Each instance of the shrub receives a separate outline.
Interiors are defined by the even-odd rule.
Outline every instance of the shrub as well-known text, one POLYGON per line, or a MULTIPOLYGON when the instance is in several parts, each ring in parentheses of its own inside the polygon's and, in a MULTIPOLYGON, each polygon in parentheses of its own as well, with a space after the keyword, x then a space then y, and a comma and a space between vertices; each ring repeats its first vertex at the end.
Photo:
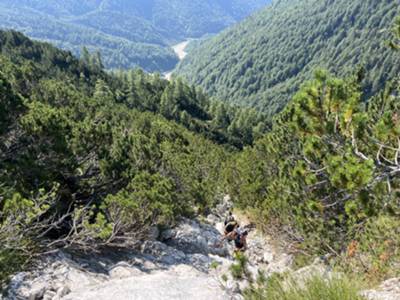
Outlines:
POLYGON ((286 280, 279 275, 274 275, 267 280, 260 286, 256 288, 252 287, 245 291, 244 295, 246 300, 259 300, 263 299, 274 300, 362 300, 363 298, 357 294, 359 285, 353 281, 343 277, 337 277, 327 280, 320 277, 314 277, 303 283, 300 283, 286 278, 286 280))
POLYGON ((245 279, 251 280, 251 278, 247 267, 248 261, 247 257, 243 254, 239 252, 235 254, 235 259, 236 263, 232 264, 230 267, 231 274, 234 279, 242 279, 247 278, 245 279))
POLYGON ((355 239, 349 243, 345 256, 342 261, 343 269, 352 273, 360 273, 365 272, 368 280, 372 283, 376 283, 382 280, 400 275, 400 270, 396 267, 400 262, 400 221, 397 217, 383 216, 370 219, 366 222, 361 231, 357 233, 355 239))

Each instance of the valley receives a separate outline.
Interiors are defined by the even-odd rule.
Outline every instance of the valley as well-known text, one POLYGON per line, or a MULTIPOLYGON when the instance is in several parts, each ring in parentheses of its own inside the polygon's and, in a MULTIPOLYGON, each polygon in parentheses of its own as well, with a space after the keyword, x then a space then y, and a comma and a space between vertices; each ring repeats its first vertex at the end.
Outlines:
MULTIPOLYGON (((180 61, 184 59, 186 57, 187 53, 185 50, 188 45, 193 39, 189 39, 189 40, 184 41, 177 44, 171 47, 172 48, 179 59, 180 61)), ((172 80, 171 79, 174 69, 173 70, 166 72, 163 75, 165 79, 170 80, 172 80)))
POLYGON ((186 0, 178 0, 136 1, 132 2, 115 0, 92 1, 88 0, 49 1, 3 0, 0 4, 0 28, 7 28, 21 31, 33 38, 51 43, 64 49, 72 51, 76 55, 81 55, 83 46, 91 52, 99 51, 103 58, 104 65, 109 69, 128 69, 138 67, 142 68, 148 72, 165 72, 174 68, 179 60, 171 49, 169 45, 185 40, 191 37, 199 38, 207 34, 214 34, 241 20, 256 10, 270 3, 270 0, 260 0, 246 1, 242 0, 226 1, 222 0, 212 1, 192 1, 190 5, 186 0))
POLYGON ((173 46, 172 47, 172 48, 177 55, 180 60, 182 60, 186 57, 187 53, 186 51, 185 53, 185 49, 189 43, 192 39, 190 39, 180 43, 173 46))
POLYGON ((400 5, 395 0, 216 0, 212 1, 162 0, 18 0, 0 0, 0 193, 0 300, 177 299, 222 300, 400 300, 400 5))

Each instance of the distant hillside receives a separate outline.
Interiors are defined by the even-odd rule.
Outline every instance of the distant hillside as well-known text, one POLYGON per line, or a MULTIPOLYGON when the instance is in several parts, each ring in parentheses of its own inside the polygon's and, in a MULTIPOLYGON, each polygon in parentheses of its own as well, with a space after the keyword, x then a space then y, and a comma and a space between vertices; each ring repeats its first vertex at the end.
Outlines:
POLYGON ((240 20, 246 16, 270 2, 270 0, 254 0, 250 1, 240 0, 197 1, 177 0, 141 0, 137 1, 119 0, 39 0, 1 0, 0 5, 0 27, 16 29, 23 32, 33 38, 45 40, 65 49, 71 50, 78 55, 83 45, 91 51, 100 50, 107 68, 130 68, 139 66, 149 71, 164 71, 172 69, 179 60, 170 47, 171 44, 181 41, 190 37, 199 37, 211 33, 216 33, 240 20))
POLYGON ((393 77, 400 68, 399 59, 385 46, 390 34, 389 29, 399 8, 398 2, 393 0, 378 1, 374 0, 286 0, 274 2, 275 4, 243 22, 207 41, 192 51, 179 66, 176 73, 185 77, 192 83, 198 84, 211 94, 227 101, 239 104, 253 106, 271 115, 282 109, 303 81, 311 78, 315 68, 321 67, 339 75, 344 73, 355 72, 360 65, 364 66, 367 72, 363 87, 366 97, 380 89, 387 78, 393 77))

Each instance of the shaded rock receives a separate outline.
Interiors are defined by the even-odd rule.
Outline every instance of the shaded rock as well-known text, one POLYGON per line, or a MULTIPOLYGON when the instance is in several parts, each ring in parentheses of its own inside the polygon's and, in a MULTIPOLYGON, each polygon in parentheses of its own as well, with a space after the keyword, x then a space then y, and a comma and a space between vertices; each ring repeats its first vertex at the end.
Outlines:
POLYGON ((184 220, 179 226, 169 231, 164 235, 173 237, 165 241, 170 246, 180 250, 187 254, 191 254, 200 253, 205 255, 214 254, 224 256, 228 255, 229 252, 226 246, 220 244, 221 233, 214 227, 206 224, 201 224, 196 221, 188 220, 184 220))
POLYGON ((47 281, 38 279, 34 280, 30 277, 30 273, 22 272, 10 278, 12 279, 9 286, 9 291, 8 298, 13 299, 24 299, 33 300, 42 299, 47 289, 49 289, 49 285, 47 281))
POLYGON ((171 264, 169 265, 183 263, 186 258, 185 253, 158 241, 147 241, 142 244, 141 251, 145 254, 149 254, 155 257, 156 261, 166 264, 171 264))
POLYGON ((210 266, 214 260, 208 256, 201 254, 191 254, 193 255, 189 255, 188 258, 187 263, 197 269, 203 272, 207 272, 208 271, 210 266))
POLYGON ((150 228, 149 232, 148 239, 153 240, 157 240, 159 237, 160 236, 160 232, 157 226, 154 226, 150 228))
POLYGON ((162 231, 160 235, 160 240, 164 242, 165 241, 172 239, 175 235, 176 234, 174 230, 172 229, 168 229, 163 231, 162 231))

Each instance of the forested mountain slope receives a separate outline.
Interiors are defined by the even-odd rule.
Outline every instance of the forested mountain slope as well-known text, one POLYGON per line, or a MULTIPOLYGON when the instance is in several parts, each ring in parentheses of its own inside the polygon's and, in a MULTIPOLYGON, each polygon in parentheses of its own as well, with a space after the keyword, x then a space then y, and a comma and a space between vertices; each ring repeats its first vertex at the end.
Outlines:
MULTIPOLYGON (((272 129, 252 147, 248 147, 233 159, 227 171, 227 185, 233 198, 241 208, 252 212, 260 227, 278 236, 285 235, 293 251, 297 253, 297 262, 300 266, 315 255, 324 255, 324 261, 336 269, 370 283, 399 276, 400 250, 400 204, 399 199, 400 177, 400 71, 396 73, 386 81, 384 90, 369 98, 363 91, 359 74, 338 78, 324 71, 317 71, 311 81, 305 82, 283 111, 274 118, 272 129)), ((400 17, 389 28, 391 42, 387 47, 395 55, 400 56, 400 17)), ((254 296, 247 299, 258 299, 260 294, 270 295, 271 286, 266 283, 263 288, 252 292, 254 296)), ((373 56, 380 54, 382 49, 377 48, 367 54, 373 56)), ((317 297, 305 297, 302 299, 325 299, 317 297)), ((342 295, 326 299, 343 299, 342 295)), ((386 299, 386 297, 368 298, 369 299, 386 299)), ((301 299, 294 296, 286 299, 301 299)), ((385 66, 390 70, 391 63, 385 66)), ((284 288, 276 291, 281 293, 284 288)))
MULTIPOLYGON (((262 229, 282 238, 300 266, 322 256, 325 264, 372 283, 400 275, 399 193, 400 187, 400 73, 396 72, 383 82, 386 88, 369 98, 360 72, 340 78, 321 71, 315 72, 314 79, 305 83, 282 113, 276 116, 269 131, 264 134, 265 119, 251 110, 242 110, 210 101, 202 92, 177 80, 169 82, 156 75, 147 75, 140 71, 108 73, 103 70, 100 57, 85 53, 79 61, 70 52, 58 50, 49 44, 34 42, 17 32, 0 32, 0 241, 0 290, 10 275, 25 267, 32 257, 60 248, 67 248, 92 254, 105 247, 132 249, 148 238, 154 226, 171 227, 181 215, 190 217, 207 215, 226 192, 230 194, 236 206, 244 211, 262 229), (241 151, 229 151, 219 143, 239 148, 248 142, 254 145, 241 151), (256 132, 264 136, 253 143, 256 132)), ((245 291, 249 300, 264 295, 275 294, 269 280, 274 278, 285 284, 281 277, 266 278, 261 272, 255 288, 245 291)), ((400 42, 400 18, 389 33, 388 53, 399 56, 400 42)), ((244 255, 230 269, 233 276, 247 272, 244 255)), ((196 241, 208 248, 217 245, 197 238, 199 233, 196 228, 196 241)), ((341 290, 333 286, 333 299, 341 299, 341 290)), ((386 48, 377 48, 367 54, 372 57, 386 48)), ((225 204, 221 206, 222 214, 229 209, 225 204)), ((277 286, 278 297, 285 290, 277 286)), ((385 65, 391 71, 393 61, 385 65)), ((322 288, 306 287, 318 292, 322 288)))
POLYGON ((262 134, 262 116, 250 110, 243 110, 211 102, 199 91, 178 81, 166 81, 158 76, 146 75, 143 71, 121 72, 109 74, 104 71, 98 57, 84 57, 79 61, 69 52, 59 50, 46 43, 33 42, 19 32, 0 31, 0 238, 2 242, 0 249, 0 290, 7 275, 29 258, 27 254, 59 247, 70 247, 89 250, 106 245, 124 246, 136 243, 145 236, 149 226, 173 223, 176 217, 201 212, 211 207, 222 191, 218 183, 228 151, 221 143, 240 148, 247 138, 253 138, 253 131, 262 134))
POLYGON ((169 46, 174 43, 192 37, 200 37, 205 34, 216 33, 229 26, 270 2, 270 0, 255 0, 251 1, 237 0, 197 1, 178 0, 170 1, 163 0, 143 1, 109 0, 87 0, 83 1, 73 0, 20 1, 2 0, 0 4, 0 27, 20 30, 31 37, 52 42, 58 46, 72 51, 77 55, 84 45, 91 51, 100 50, 107 68, 127 68, 139 66, 149 71, 163 71, 172 69, 178 61, 175 55, 169 46))
POLYGON ((367 96, 381 89, 385 81, 400 69, 399 59, 386 47, 386 41, 389 37, 391 25, 394 17, 399 10, 398 2, 394 0, 379 1, 375 0, 282 0, 276 2, 270 7, 204 43, 188 55, 177 69, 176 73, 201 86, 212 95, 227 101, 255 107, 271 115, 282 109, 302 83, 311 78, 315 68, 324 68, 338 75, 355 72, 359 66, 364 66, 366 77, 363 83, 363 90, 367 96))

